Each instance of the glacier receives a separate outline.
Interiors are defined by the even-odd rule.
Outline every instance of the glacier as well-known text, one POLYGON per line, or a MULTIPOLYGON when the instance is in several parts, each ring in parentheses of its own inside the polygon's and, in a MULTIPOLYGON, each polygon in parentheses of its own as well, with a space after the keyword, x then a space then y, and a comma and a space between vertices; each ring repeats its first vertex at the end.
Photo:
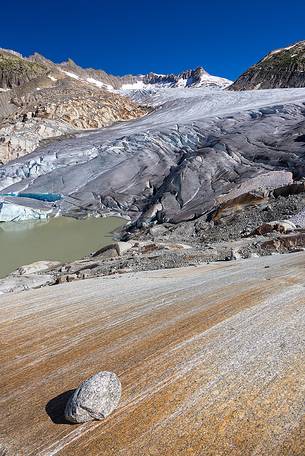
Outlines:
POLYGON ((0 199, 0 222, 16 222, 26 220, 40 220, 47 219, 48 217, 57 215, 57 212, 52 204, 45 203, 31 198, 22 197, 6 196, 2 196, 0 199))
POLYGON ((283 185, 294 178, 304 175, 303 143, 295 140, 301 136, 304 121, 305 103, 305 89, 279 89, 243 92, 234 92, 209 88, 163 88, 134 91, 131 96, 139 102, 155 107, 151 113, 137 120, 119 123, 109 127, 93 131, 80 133, 75 136, 40 147, 30 154, 0 167, 0 192, 55 193, 63 195, 63 199, 56 204, 56 209, 63 213, 73 215, 114 213, 128 217, 132 220, 145 220, 145 214, 152 214, 152 207, 157 207, 152 221, 170 221, 174 223, 207 214, 212 210, 220 196, 229 192, 236 186, 260 176, 263 187, 283 185), (270 179, 271 173, 277 173, 274 180, 270 179))

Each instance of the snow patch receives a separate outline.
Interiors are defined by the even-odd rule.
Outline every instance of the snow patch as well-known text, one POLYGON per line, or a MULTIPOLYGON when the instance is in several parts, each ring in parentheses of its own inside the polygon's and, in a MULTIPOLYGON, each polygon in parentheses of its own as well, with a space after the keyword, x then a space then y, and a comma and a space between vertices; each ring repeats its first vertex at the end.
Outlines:
POLYGON ((142 81, 143 80, 139 80, 134 83, 130 83, 124 84, 121 86, 121 90, 139 90, 144 89, 148 87, 149 86, 142 81))
POLYGON ((201 86, 205 86, 214 85, 225 88, 233 83, 234 82, 225 78, 220 77, 207 74, 202 74, 200 78, 200 81, 198 85, 199 87, 201 86))
MULTIPOLYGON (((277 49, 269 53, 263 60, 264 61, 269 58, 273 55, 277 54, 285 50, 289 50, 292 49, 300 44, 300 42, 299 42, 287 47, 277 49)), ((294 54, 290 57, 294 57, 298 55, 299 54, 294 54)), ((301 42, 305 44, 305 41, 301 42)))
POLYGON ((91 77, 87 77, 89 78, 85 78, 87 79, 85 80, 91 84, 95 84, 94 85, 100 88, 102 88, 109 91, 114 91, 114 89, 112 85, 104 83, 101 81, 95 79, 91 77))
POLYGON ((188 80, 186 79, 180 78, 177 82, 177 87, 186 87, 187 85, 188 80))
POLYGON ((284 50, 289 50, 296 46, 296 44, 286 47, 275 50, 270 53, 270 55, 271 55, 279 53, 284 50))
MULTIPOLYGON (((115 92, 115 91, 112 85, 104 83, 103 82, 91 77, 88 77, 84 79, 76 74, 69 71, 63 70, 61 69, 62 72, 68 76, 72 78, 80 81, 86 83, 92 84, 99 88, 106 90, 110 92, 115 92)), ((56 80, 55 78, 51 80, 56 80)))
POLYGON ((74 73, 68 71, 62 70, 64 74, 65 73, 68 76, 74 79, 78 80, 82 79, 79 76, 74 73))

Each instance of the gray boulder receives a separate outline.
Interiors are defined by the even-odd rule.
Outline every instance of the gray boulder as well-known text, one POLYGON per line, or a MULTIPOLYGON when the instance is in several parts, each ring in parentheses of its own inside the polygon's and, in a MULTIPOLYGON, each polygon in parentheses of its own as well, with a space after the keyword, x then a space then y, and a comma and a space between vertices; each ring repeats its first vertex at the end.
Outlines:
POLYGON ((118 405, 121 395, 121 384, 119 379, 116 374, 112 372, 103 371, 96 374, 85 381, 77 388, 68 401, 65 411, 65 418, 72 423, 82 423, 94 420, 101 420, 111 414, 118 405))

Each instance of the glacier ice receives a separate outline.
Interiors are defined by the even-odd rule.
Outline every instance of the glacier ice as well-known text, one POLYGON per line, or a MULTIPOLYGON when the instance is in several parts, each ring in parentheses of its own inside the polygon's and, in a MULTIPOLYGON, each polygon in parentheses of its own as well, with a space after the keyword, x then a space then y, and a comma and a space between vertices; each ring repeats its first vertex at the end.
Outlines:
MULTIPOLYGON (((59 206, 66 212, 73 211, 77 205, 101 212, 113 211, 136 218, 151 206, 161 204, 165 219, 177 220, 181 217, 194 217, 210 210, 218 196, 231 190, 234 186, 248 179, 274 171, 294 171, 301 174, 305 171, 301 150, 303 144, 294 142, 295 130, 304 117, 305 89, 279 89, 244 92, 230 92, 217 89, 187 88, 170 88, 133 93, 144 103, 155 106, 155 110, 141 119, 118 124, 99 130, 81 133, 76 136, 41 147, 32 153, 0 168, 0 189, 2 193, 16 192, 37 193, 58 193, 64 196, 59 206), (292 153, 288 156, 286 152, 288 144, 292 153)), ((282 175, 283 181, 289 178, 282 175)))
POLYGON ((53 206, 39 201, 32 200, 29 198, 22 198, 10 196, 6 197, 0 197, 0 222, 6 222, 27 220, 36 219, 45 219, 52 215, 55 215, 56 213, 53 206))

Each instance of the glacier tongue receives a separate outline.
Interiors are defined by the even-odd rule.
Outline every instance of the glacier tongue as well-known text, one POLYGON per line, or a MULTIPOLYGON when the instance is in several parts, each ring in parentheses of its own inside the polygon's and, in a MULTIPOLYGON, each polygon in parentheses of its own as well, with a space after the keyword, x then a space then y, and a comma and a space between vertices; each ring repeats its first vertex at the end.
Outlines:
POLYGON ((266 176, 262 186, 268 187, 268 173, 282 171, 275 180, 280 186, 291 178, 290 170, 297 176, 305 171, 303 160, 302 143, 294 141, 296 128, 304 118, 305 89, 297 89, 242 92, 229 92, 217 89, 185 88, 171 88, 141 93, 142 101, 156 107, 152 113, 140 119, 85 133, 41 147, 28 156, 19 159, 0 168, 0 187, 4 192, 25 191, 32 193, 59 193, 65 196, 60 205, 63 211, 71 213, 79 206, 91 211, 104 212, 110 211, 130 216, 133 220, 146 213, 152 207, 159 208, 155 216, 158 220, 178 221, 198 216, 212 209, 218 196, 228 192, 236 185, 258 176, 266 176))

